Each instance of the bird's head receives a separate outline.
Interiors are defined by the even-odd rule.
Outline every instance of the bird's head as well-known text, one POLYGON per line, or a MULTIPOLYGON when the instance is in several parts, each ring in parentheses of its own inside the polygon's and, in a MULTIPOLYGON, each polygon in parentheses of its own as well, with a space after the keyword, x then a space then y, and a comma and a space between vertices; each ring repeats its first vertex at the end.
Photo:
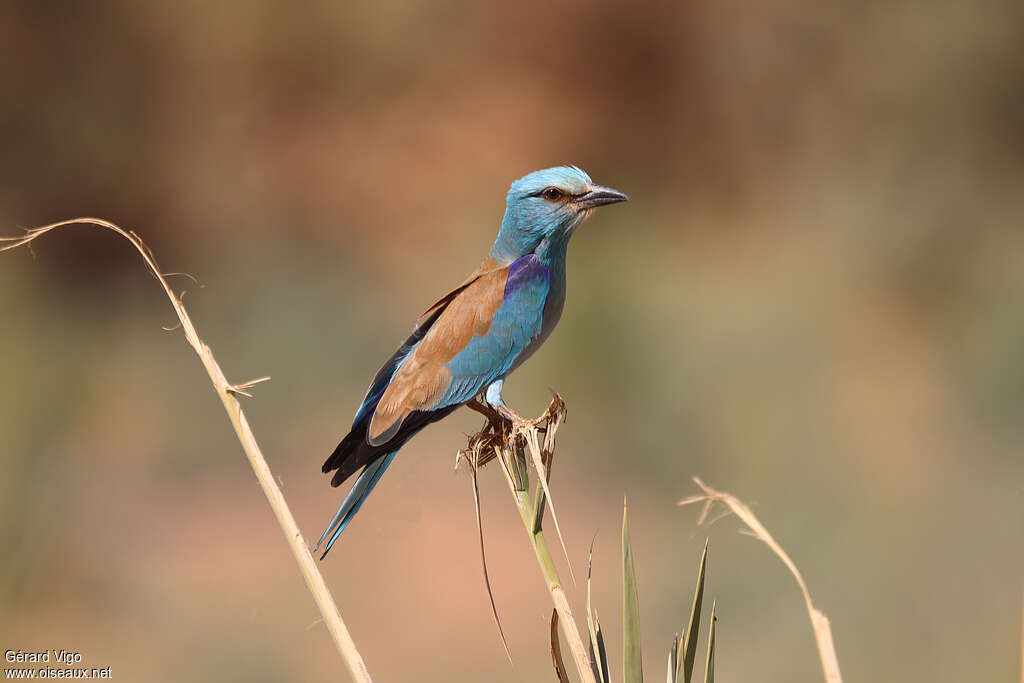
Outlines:
POLYGON ((499 234, 492 250, 492 256, 503 261, 511 261, 526 254, 537 251, 539 247, 564 246, 575 229, 598 207, 629 200, 628 196, 620 191, 593 183, 587 173, 575 166, 561 166, 533 172, 512 183, 507 196, 507 207, 499 234))

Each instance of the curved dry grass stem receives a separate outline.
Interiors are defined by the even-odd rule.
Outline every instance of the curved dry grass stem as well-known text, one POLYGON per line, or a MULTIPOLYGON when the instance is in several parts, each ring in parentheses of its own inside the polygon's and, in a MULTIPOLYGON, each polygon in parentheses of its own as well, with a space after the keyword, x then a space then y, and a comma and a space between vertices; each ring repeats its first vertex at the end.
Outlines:
POLYGON ((824 676, 827 683, 842 683, 842 679, 832 637, 829 619, 813 605, 809 591, 799 570, 789 556, 765 528, 747 505, 731 494, 715 490, 706 484, 698 477, 693 477, 694 482, 703 490, 703 495, 697 495, 678 501, 679 505, 702 503, 703 507, 697 524, 703 524, 707 517, 711 507, 716 502, 722 502, 748 527, 751 535, 766 544, 779 558, 791 572, 799 586, 804 598, 819 652, 824 676))
POLYGON ((266 377, 235 385, 228 382, 209 348, 200 338, 178 295, 174 293, 159 267, 153 254, 137 234, 104 220, 95 218, 76 218, 29 230, 24 236, 0 238, 0 242, 7 242, 0 249, 4 251, 27 245, 39 237, 55 229, 76 224, 92 225, 110 230, 126 238, 141 255, 151 273, 160 284, 176 312, 186 339, 195 351, 206 369, 261 486, 274 512, 311 593, 321 612, 324 621, 353 679, 360 683, 372 681, 369 673, 344 622, 277 483, 274 478, 259 448, 236 395, 251 396, 245 391, 255 384, 270 379, 266 377))
POLYGON ((474 501, 476 522, 477 526, 483 575, 493 617, 506 655, 510 664, 514 664, 501 623, 494 599, 490 581, 486 557, 478 481, 479 453, 470 453, 461 450, 457 456, 456 469, 460 460, 465 459, 470 469, 474 501))

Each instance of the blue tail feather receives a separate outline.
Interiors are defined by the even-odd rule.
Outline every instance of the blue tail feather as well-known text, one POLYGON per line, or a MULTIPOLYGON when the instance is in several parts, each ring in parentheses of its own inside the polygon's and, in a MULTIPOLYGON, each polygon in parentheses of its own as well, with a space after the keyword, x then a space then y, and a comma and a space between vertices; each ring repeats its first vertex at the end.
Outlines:
POLYGON ((331 536, 320 559, 324 559, 342 532, 361 507, 397 454, 396 450, 366 465, 347 494, 338 510, 314 547, 314 552, 318 549, 326 538, 331 536))

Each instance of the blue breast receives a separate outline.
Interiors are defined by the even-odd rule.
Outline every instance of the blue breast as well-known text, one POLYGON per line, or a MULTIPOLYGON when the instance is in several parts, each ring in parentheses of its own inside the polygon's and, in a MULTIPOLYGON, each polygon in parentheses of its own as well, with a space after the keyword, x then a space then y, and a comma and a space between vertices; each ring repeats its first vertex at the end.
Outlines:
POLYGON ((523 353, 542 334, 545 305, 550 287, 550 271, 536 255, 529 254, 516 260, 510 267, 504 290, 502 306, 498 309, 486 334, 472 339, 469 344, 448 363, 452 376, 452 384, 445 397, 445 401, 465 401, 489 383, 506 374, 513 365, 519 362, 523 353))

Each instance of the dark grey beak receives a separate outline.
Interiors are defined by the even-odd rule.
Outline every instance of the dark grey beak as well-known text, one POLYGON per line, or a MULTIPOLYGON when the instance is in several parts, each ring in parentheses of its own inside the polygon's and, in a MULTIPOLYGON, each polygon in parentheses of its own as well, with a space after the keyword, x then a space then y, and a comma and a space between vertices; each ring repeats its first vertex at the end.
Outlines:
POLYGON ((596 185, 591 187, 590 191, 576 198, 575 202, 580 208, 589 209, 611 204, 628 201, 629 197, 624 193, 609 187, 599 186, 596 185))

